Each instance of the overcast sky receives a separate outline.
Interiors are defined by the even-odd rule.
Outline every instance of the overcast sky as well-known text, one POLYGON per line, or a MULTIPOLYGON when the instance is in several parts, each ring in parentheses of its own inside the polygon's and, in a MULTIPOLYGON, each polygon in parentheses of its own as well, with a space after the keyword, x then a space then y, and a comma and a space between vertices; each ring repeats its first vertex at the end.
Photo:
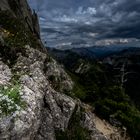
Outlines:
POLYGON ((29 0, 29 2, 32 8, 36 10, 41 18, 41 22, 45 22, 48 20, 58 21, 63 22, 78 23, 76 24, 82 23, 86 25, 93 26, 95 31, 99 33, 103 32, 106 37, 131 37, 140 38, 140 0, 29 0))

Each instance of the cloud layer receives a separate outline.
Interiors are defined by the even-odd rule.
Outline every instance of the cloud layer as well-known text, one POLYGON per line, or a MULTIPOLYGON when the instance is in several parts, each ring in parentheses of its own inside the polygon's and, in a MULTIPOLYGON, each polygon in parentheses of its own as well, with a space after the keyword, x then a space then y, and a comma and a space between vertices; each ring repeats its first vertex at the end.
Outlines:
POLYGON ((42 16, 41 24, 45 23, 46 21, 50 20, 58 22, 74 23, 83 25, 92 26, 93 30, 93 32, 101 34, 100 38, 101 37, 111 38, 116 37, 129 38, 140 38, 140 26, 139 28, 140 22, 140 0, 87 0, 37 0, 29 0, 29 2, 33 8, 34 10, 35 8, 38 13, 41 18, 42 16))

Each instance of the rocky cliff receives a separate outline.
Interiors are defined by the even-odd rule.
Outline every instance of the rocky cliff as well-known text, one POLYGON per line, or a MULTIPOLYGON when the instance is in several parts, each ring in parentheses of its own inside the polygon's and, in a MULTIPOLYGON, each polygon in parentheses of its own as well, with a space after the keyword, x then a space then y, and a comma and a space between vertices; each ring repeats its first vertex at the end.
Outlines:
POLYGON ((30 7, 28 5, 26 0, 1 0, 0 3, 0 140, 53 140, 57 139, 64 140, 62 139, 75 140, 93 140, 122 139, 127 139, 119 133, 117 129, 102 121, 97 119, 93 113, 91 107, 83 103, 76 98, 72 98, 67 95, 73 94, 72 91, 74 83, 60 64, 59 66, 56 61, 50 57, 46 50, 41 43, 38 20, 36 13, 31 11, 30 7), (104 131, 104 129, 110 129, 110 131, 104 131))

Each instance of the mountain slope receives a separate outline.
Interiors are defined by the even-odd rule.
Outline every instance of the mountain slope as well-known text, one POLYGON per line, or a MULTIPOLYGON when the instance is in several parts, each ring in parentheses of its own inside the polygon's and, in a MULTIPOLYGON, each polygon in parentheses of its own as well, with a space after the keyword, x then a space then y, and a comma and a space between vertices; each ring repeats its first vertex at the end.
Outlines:
POLYGON ((64 65, 66 70, 67 70, 76 84, 74 88, 75 93, 73 96, 80 98, 84 102, 91 104, 95 108, 94 111, 102 118, 106 119, 112 124, 116 126, 121 127, 125 126, 129 134, 137 140, 140 136, 139 129, 140 122, 139 93, 139 89, 140 85, 139 83, 140 77, 139 68, 140 50, 135 48, 130 48, 130 49, 111 54, 109 54, 106 56, 98 58, 87 57, 88 53, 83 55, 80 50, 75 51, 71 50, 62 51, 54 49, 49 50, 50 53, 59 63, 64 65))

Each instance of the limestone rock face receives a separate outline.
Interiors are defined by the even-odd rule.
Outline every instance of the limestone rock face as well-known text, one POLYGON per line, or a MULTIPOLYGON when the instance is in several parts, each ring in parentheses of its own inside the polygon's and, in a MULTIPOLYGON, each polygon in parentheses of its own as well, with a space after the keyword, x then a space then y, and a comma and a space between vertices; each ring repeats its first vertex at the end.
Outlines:
MULTIPOLYGON (((0 122, 0 128, 1 130, 0 139, 14 139, 12 140, 19 139, 35 139, 38 133, 40 127, 42 131, 42 119, 45 118, 44 124, 48 122, 45 122, 50 119, 50 115, 51 117, 52 124, 49 126, 50 121, 44 126, 47 134, 50 131, 46 129, 52 127, 51 134, 54 130, 54 128, 58 128, 64 130, 67 126, 67 125, 76 103, 71 98, 61 94, 54 91, 49 84, 43 71, 43 62, 45 61, 46 55, 38 51, 28 47, 26 47, 29 57, 25 57, 21 56, 18 58, 17 62, 13 68, 15 72, 17 69, 19 74, 20 73, 21 74, 20 79, 20 86, 21 84, 20 94, 22 98, 26 103, 26 108, 19 111, 14 112, 5 117, 1 117, 0 122), (45 110, 46 114, 43 114, 45 110), (48 106, 45 105, 47 104, 48 106)), ((5 85, 9 82, 10 84, 10 80, 13 75, 12 75, 10 70, 8 66, 7 66, 1 62, 0 65, 0 83, 5 84, 5 85)), ((53 138, 54 134, 50 136, 53 138)), ((48 139, 50 138, 45 137, 48 139)), ((41 134, 44 135, 46 134, 41 134)))
POLYGON ((0 3, 0 10, 10 10, 10 8, 9 4, 7 0, 1 0, 0 3))
MULTIPOLYGON (((14 112, 6 117, 2 117, 0 123, 0 127, 2 130, 0 135, 0 139, 5 139, 3 138, 10 139, 14 139, 12 140, 19 139, 32 139, 33 137, 37 132, 40 122, 40 118, 43 94, 42 87, 43 86, 45 87, 47 83, 45 83, 45 78, 42 72, 39 67, 41 67, 42 62, 35 62, 31 64, 29 63, 32 62, 30 58, 23 58, 21 62, 21 57, 18 58, 16 65, 15 63, 14 70, 17 68, 19 69, 21 68, 23 72, 25 72, 20 78, 20 83, 21 87, 20 92, 21 98, 26 102, 26 106, 25 109, 22 109, 19 111, 14 112), (26 64, 27 62, 30 66, 29 69, 32 69, 32 71, 30 71, 33 76, 32 77, 26 74, 26 64), (31 68, 34 67, 34 69, 31 68)), ((6 73, 2 73, 4 78, 4 74, 6 73)), ((8 65, 7 67, 7 72, 8 70, 8 65)), ((3 67, 3 65, 0 66, 3 67)))
POLYGON ((50 83, 57 91, 64 92, 68 92, 72 90, 74 82, 73 84, 72 80, 69 77, 67 73, 66 73, 61 65, 58 65, 56 61, 52 59, 51 60, 51 61, 45 64, 46 70, 45 72, 48 79, 50 83))
POLYGON ((1 60, 0 62, 0 85, 5 85, 9 83, 7 82, 11 79, 11 75, 12 77, 11 71, 7 65, 5 65, 1 60))
POLYGON ((11 15, 13 15, 23 20, 23 21, 27 28, 29 28, 31 32, 35 34, 38 38, 40 38, 40 34, 39 23, 37 15, 34 11, 33 13, 29 6, 26 0, 1 0, 0 3, 0 10, 5 11, 7 10, 11 12, 11 15))

